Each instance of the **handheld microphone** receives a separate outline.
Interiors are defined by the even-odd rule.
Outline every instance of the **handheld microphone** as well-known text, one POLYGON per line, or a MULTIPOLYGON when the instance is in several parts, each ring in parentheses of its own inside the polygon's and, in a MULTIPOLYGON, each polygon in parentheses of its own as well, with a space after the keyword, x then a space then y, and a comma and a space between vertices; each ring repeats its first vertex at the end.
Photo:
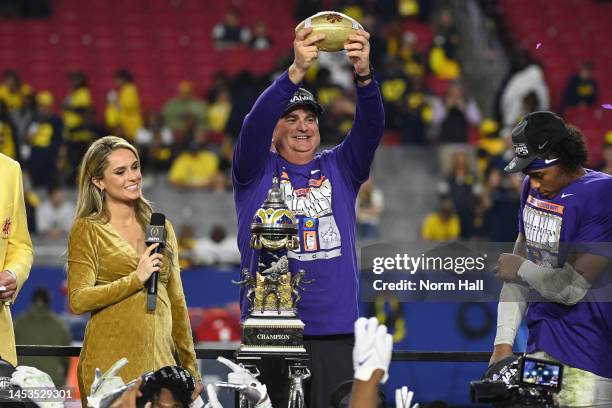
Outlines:
MULTIPOLYGON (((145 242, 147 247, 158 242, 159 246, 154 249, 152 253, 159 253, 164 248, 166 239, 165 219, 165 215, 160 213, 152 213, 150 224, 146 226, 145 233, 145 242)), ((154 311, 156 307, 157 297, 157 288, 159 273, 157 270, 150 277, 147 281, 147 311, 154 311)))

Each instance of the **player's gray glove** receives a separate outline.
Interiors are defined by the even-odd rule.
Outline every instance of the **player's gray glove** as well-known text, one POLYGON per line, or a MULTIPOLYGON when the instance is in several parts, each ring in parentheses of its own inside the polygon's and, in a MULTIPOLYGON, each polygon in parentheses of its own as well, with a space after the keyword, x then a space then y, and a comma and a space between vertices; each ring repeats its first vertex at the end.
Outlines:
POLYGON ((228 381, 214 383, 218 387, 222 387, 236 390, 247 398, 251 403, 255 404, 255 408, 272 408, 270 400, 268 397, 266 386, 262 384, 255 378, 251 374, 247 369, 223 357, 218 357, 217 360, 232 370, 232 372, 228 373, 228 381))
MULTIPOLYGON (((51 391, 56 389, 55 385, 48 374, 36 368, 27 366, 17 366, 10 379, 10 383, 23 389, 31 388, 44 389, 51 391)), ((63 401, 49 402, 33 401, 39 408, 63 408, 64 405, 63 401)))
POLYGON ((97 369, 96 367, 94 380, 91 386, 91 391, 90 396, 87 397, 87 403, 89 408, 100 408, 103 400, 108 396, 117 392, 117 390, 126 386, 122 378, 116 375, 119 370, 129 361, 125 357, 115 362, 103 375, 98 367, 97 369))

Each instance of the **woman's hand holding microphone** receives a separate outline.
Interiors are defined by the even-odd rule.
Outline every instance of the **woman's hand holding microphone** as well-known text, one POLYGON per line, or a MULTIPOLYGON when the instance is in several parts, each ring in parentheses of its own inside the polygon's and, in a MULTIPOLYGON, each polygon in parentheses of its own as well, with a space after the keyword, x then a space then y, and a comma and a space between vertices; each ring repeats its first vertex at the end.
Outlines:
POLYGON ((159 243, 155 243, 147 247, 147 248, 141 256, 139 262, 136 272, 141 283, 144 284, 154 272, 160 272, 163 261, 163 255, 160 253, 152 253, 153 250, 159 246, 159 243))

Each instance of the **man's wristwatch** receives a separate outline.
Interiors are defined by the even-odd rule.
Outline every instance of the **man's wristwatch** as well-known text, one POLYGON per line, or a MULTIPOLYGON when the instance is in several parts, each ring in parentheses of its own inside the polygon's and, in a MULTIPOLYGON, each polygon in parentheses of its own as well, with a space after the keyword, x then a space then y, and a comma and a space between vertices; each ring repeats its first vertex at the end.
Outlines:
POLYGON ((354 81, 356 84, 359 83, 363 83, 373 78, 373 75, 374 71, 372 66, 370 65, 369 69, 369 73, 366 75, 360 75, 356 72, 354 72, 354 81))

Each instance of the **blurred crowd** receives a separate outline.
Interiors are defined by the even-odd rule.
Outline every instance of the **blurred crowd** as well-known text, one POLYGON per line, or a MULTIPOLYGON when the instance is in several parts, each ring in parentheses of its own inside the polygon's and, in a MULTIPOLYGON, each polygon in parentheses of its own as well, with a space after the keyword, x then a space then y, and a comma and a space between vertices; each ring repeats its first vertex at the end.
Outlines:
MULTIPOLYGON (((480 238, 496 241, 514 240, 517 228, 497 223, 517 210, 520 180, 504 176, 502 169, 509 157, 509 130, 524 114, 538 110, 562 111, 569 106, 592 106, 598 102, 598 87, 591 62, 584 61, 567 81, 561 106, 553 106, 542 69, 526 50, 510 50, 511 68, 499 90, 494 107, 481 107, 463 85, 461 49, 465 46, 451 10, 436 2, 420 0, 378 1, 337 0, 332 8, 359 20, 371 34, 372 62, 382 93, 386 116, 385 145, 434 145, 438 152, 439 208, 422 221, 421 237, 427 240, 480 238), (481 112, 496 112, 487 117, 481 112)), ((174 189, 221 191, 231 189, 230 173, 233 143, 245 116, 259 94, 292 60, 291 54, 280 57, 276 70, 260 77, 244 70, 231 77, 223 72, 216 72, 211 86, 206 90, 186 78, 176 85, 176 93, 158 109, 143 110, 138 90, 138 81, 127 68, 114 73, 115 87, 108 90, 105 106, 94 106, 88 82, 97 80, 80 71, 68 72, 65 95, 53 95, 44 89, 34 89, 13 69, 3 71, 0 87, 0 152, 21 161, 24 171, 31 231, 53 238, 69 231, 72 206, 65 199, 65 189, 75 185, 76 170, 88 145, 101 135, 112 134, 129 139, 140 150, 144 177, 143 188, 165 179, 174 189)), ((348 60, 340 53, 322 53, 309 72, 305 83, 325 109, 320 125, 323 145, 333 145, 341 141, 351 126, 355 108, 353 77, 348 60)), ((253 27, 242 25, 239 9, 229 9, 224 19, 211 27, 212 40, 217 49, 240 48, 269 49, 273 42, 263 21, 257 21, 253 27)), ((380 236, 379 227, 384 201, 382 192, 372 181, 363 187, 357 202, 358 234, 361 239, 375 239, 380 236)), ((298 21, 323 9, 322 1, 297 2, 294 18, 298 21)), ((612 167, 612 147, 607 146, 598 168, 610 171, 612 167)), ((612 145, 612 136, 609 132, 607 145, 612 145)))

